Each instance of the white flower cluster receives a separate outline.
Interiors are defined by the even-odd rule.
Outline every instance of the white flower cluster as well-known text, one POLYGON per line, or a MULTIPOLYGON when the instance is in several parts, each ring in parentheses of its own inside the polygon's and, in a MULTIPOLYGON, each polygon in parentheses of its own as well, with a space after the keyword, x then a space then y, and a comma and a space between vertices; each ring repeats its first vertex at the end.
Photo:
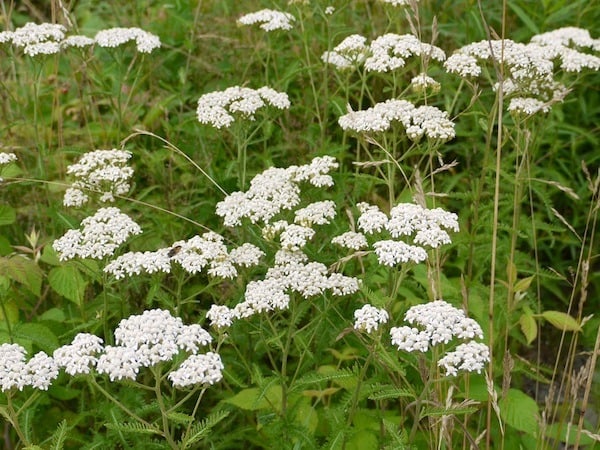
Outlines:
POLYGON ((430 58, 439 61, 444 61, 447 57, 442 49, 433 45, 421 42, 418 38, 411 34, 398 35, 393 33, 388 33, 377 38, 370 44, 370 55, 365 61, 365 68, 367 71, 382 72, 389 72, 404 67, 406 63, 406 59, 412 56, 420 56, 423 58, 430 58))
POLYGON ((328 156, 314 158, 308 165, 296 166, 291 166, 285 169, 281 168, 270 168, 257 175, 251 180, 249 189, 245 192, 235 192, 229 195, 222 201, 216 204, 216 213, 224 219, 224 224, 229 227, 240 226, 245 217, 253 223, 261 222, 267 224, 278 214, 284 210, 291 210, 300 203, 300 190, 299 183, 306 181, 315 186, 320 187, 333 185, 333 180, 328 173, 333 169, 338 168, 335 158, 328 156))
POLYGON ((101 31, 96 34, 95 38, 79 35, 66 36, 67 29, 62 25, 46 23, 36 24, 30 22, 14 31, 6 31, 0 32, 0 43, 10 43, 23 49, 24 54, 31 56, 55 54, 66 48, 71 47, 83 48, 96 44, 101 47, 116 47, 131 41, 135 41, 138 52, 149 53, 160 47, 160 40, 157 36, 138 28, 113 28, 101 31))
POLYGON ((0 391, 5 392, 14 389, 22 390, 27 386, 42 390, 47 390, 53 380, 57 378, 59 369, 53 358, 42 352, 36 353, 29 361, 25 361, 26 350, 21 346, 17 344, 5 344, 0 345, 0 391))
POLYGON ((397 346, 398 350, 426 352, 430 346, 441 344, 447 344, 454 338, 469 341, 460 345, 452 352, 447 353, 443 358, 438 361, 438 366, 445 368, 448 375, 457 375, 457 370, 474 371, 480 373, 485 363, 489 361, 489 349, 485 344, 477 343, 474 339, 483 339, 482 329, 476 321, 465 316, 465 312, 442 300, 437 301, 411 307, 405 315, 405 320, 411 324, 417 324, 420 328, 404 326, 392 328, 390 332, 392 344, 397 346))
POLYGON ((515 97, 510 100, 508 108, 508 111, 517 115, 522 115, 529 116, 537 113, 541 111, 545 113, 550 110, 550 103, 544 102, 535 98, 531 98, 515 97))
POLYGON ((357 251, 368 247, 368 243, 366 237, 362 233, 352 232, 354 231, 349 231, 334 237, 331 241, 332 243, 348 249, 357 250, 357 251))
POLYGON ((65 345, 60 347, 53 352, 53 357, 55 361, 60 368, 64 368, 66 373, 73 376, 79 374, 89 374, 92 366, 95 366, 98 360, 97 355, 103 351, 103 340, 95 335, 84 333, 80 333, 76 335, 71 344, 65 345))
POLYGON ((171 381, 174 387, 181 388, 196 385, 214 384, 222 379, 222 371, 224 367, 219 354, 212 352, 207 352, 206 354, 196 355, 192 355, 183 362, 178 369, 169 373, 168 377, 171 381))
POLYGON ((330 200, 323 201, 313 202, 305 207, 297 210, 295 212, 294 222, 301 225, 309 227, 313 225, 320 225, 329 224, 336 214, 336 203, 330 200))
POLYGON ((199 273, 208 265, 208 275, 226 278, 234 278, 237 274, 236 266, 250 267, 258 264, 260 259, 265 254, 257 247, 248 243, 229 251, 223 242, 223 237, 213 232, 208 232, 200 236, 195 236, 186 241, 177 241, 169 248, 165 248, 152 252, 130 252, 120 256, 111 262, 105 267, 104 271, 113 275, 118 279, 143 273, 151 274, 161 272, 170 274, 172 262, 177 262, 183 269, 192 274, 199 273))
POLYGON ((354 232, 347 232, 332 239, 332 243, 357 250, 367 247, 367 240, 364 234, 370 235, 386 232, 394 239, 381 239, 373 244, 373 248, 380 264, 392 267, 398 264, 411 262, 420 263, 427 259, 427 253, 424 247, 435 248, 452 241, 447 231, 459 232, 458 215, 439 208, 431 209, 424 208, 414 203, 400 203, 391 209, 389 217, 376 206, 362 202, 357 205, 360 215, 357 221, 358 228, 363 234, 354 232), (397 240, 401 237, 412 237, 412 244, 397 240))
POLYGON ((171 257, 169 256, 170 248, 163 248, 156 251, 134 252, 128 252, 118 257, 105 266, 104 272, 114 275, 117 280, 129 276, 139 275, 143 273, 153 274, 161 272, 166 273, 170 273, 171 267, 171 257))
POLYGON ((183 387, 195 384, 213 384, 221 379, 222 364, 219 355, 209 352, 205 355, 196 355, 200 347, 209 345, 212 341, 211 335, 198 324, 184 325, 180 318, 175 318, 166 310, 154 309, 122 320, 115 331, 116 346, 103 346, 102 338, 86 333, 79 333, 70 344, 60 347, 54 351, 52 358, 41 351, 25 362, 25 349, 17 344, 0 344, 0 389, 4 392, 15 388, 21 390, 28 385, 46 391, 63 367, 68 375, 89 374, 94 366, 98 374, 107 374, 111 381, 126 379, 135 379, 140 369, 169 361, 183 351, 191 354, 178 369, 170 373, 169 377, 175 387, 183 387))
POLYGON ((114 150, 97 150, 84 154, 77 163, 67 167, 67 173, 75 178, 71 188, 67 189, 63 201, 63 205, 77 207, 83 205, 90 199, 84 191, 101 192, 100 202, 113 202, 115 195, 124 195, 129 191, 131 178, 135 172, 126 164, 133 154, 127 151, 112 149, 114 150))
POLYGON ((411 79, 411 86, 413 90, 418 93, 424 93, 428 91, 437 92, 441 89, 441 84, 425 73, 421 73, 411 79))
POLYGON ((389 316, 386 310, 382 308, 380 309, 366 303, 362 308, 355 310, 354 315, 355 320, 354 325, 354 329, 371 333, 371 331, 376 331, 379 327, 379 325, 387 323, 389 319, 389 316))
POLYGON ((410 6, 412 2, 413 3, 416 4, 420 0, 378 0, 382 3, 387 4, 394 6, 410 6))
POLYGON ((260 28, 268 32, 279 30, 288 30, 292 29, 292 24, 295 20, 294 16, 289 13, 268 9, 262 9, 262 10, 244 15, 238 19, 238 23, 242 25, 253 25, 258 23, 260 24, 260 28))
POLYGON ((135 41, 137 50, 142 53, 150 53, 161 46, 159 37, 136 27, 130 28, 126 28, 116 27, 99 31, 96 35, 94 39, 98 46, 103 47, 114 48, 131 41, 135 41))
POLYGON ((61 261, 72 259, 76 257, 99 259, 112 255, 116 249, 132 235, 141 234, 141 228, 130 218, 116 207, 100 208, 93 216, 85 218, 82 222, 83 230, 70 230, 61 237, 53 242, 53 248, 58 254, 61 261))
POLYGON ((398 121, 402 123, 409 138, 414 141, 420 140, 424 134, 429 139, 445 142, 455 137, 454 123, 448 119, 448 113, 433 106, 425 106, 416 107, 411 103, 405 100, 390 99, 365 110, 357 111, 352 111, 342 116, 338 120, 339 125, 345 130, 350 130, 358 133, 373 132, 383 132, 389 129, 394 121, 398 121))
POLYGON ((334 295, 339 296, 355 293, 359 288, 359 280, 353 277, 348 277, 338 273, 329 274, 325 265, 317 262, 309 262, 306 255, 298 251, 280 250, 275 257, 275 265, 269 269, 264 279, 247 283, 243 302, 239 303, 233 308, 221 305, 213 305, 206 315, 212 325, 221 328, 230 326, 234 319, 246 318, 259 313, 287 309, 290 301, 290 293, 297 293, 306 298, 322 295, 328 290, 334 295))
POLYGON ((226 128, 232 125, 235 120, 235 115, 239 115, 250 120, 254 120, 255 113, 260 109, 269 105, 282 110, 290 108, 290 102, 286 93, 279 92, 269 87, 265 86, 255 90, 250 88, 235 86, 221 91, 212 92, 203 95, 198 99, 197 115, 198 121, 203 124, 207 124, 219 129, 224 127, 226 128))
POLYGON ((568 91, 566 87, 555 80, 557 68, 565 72, 580 72, 585 69, 600 70, 600 57, 580 50, 588 49, 594 52, 600 51, 600 39, 592 39, 588 31, 573 27, 567 27, 534 36, 528 44, 517 43, 510 40, 481 41, 464 46, 449 57, 445 64, 446 71, 464 77, 475 77, 481 75, 483 64, 494 62, 503 64, 505 68, 505 80, 502 88, 507 95, 515 95, 517 100, 508 107, 510 111, 517 114, 529 115, 550 110, 551 105, 562 100, 568 91))
POLYGON ((61 48, 60 43, 65 37, 66 28, 59 24, 44 23, 39 25, 29 22, 14 31, 5 31, 0 33, 0 43, 11 43, 17 47, 23 48, 24 53, 30 56, 35 56, 39 54, 54 54, 59 52, 61 48))
POLYGON ((411 34, 400 35, 392 33, 388 33, 376 38, 367 46, 365 37, 356 34, 347 37, 331 51, 324 53, 321 58, 324 62, 334 65, 337 69, 347 69, 363 64, 367 71, 386 73, 404 67, 408 58, 416 56, 425 59, 433 59, 441 62, 445 60, 446 56, 443 50, 436 46, 421 42, 418 38, 411 34))
MULTIPOLYGON (((140 369, 144 367, 150 367, 162 362, 170 361, 183 350, 195 356, 201 346, 206 346, 211 343, 212 338, 207 331, 197 324, 184 325, 181 319, 174 317, 166 310, 155 309, 144 312, 140 315, 134 315, 121 321, 115 331, 116 346, 106 346, 96 362, 96 371, 101 374, 108 374, 112 381, 126 379, 135 379, 140 369)), ((182 377, 181 372, 171 378, 175 387, 180 387, 186 385, 175 381, 182 377)), ((196 377, 197 383, 208 383, 207 382, 196 377)), ((212 384, 218 379, 214 376, 212 384)))
POLYGON ((4 165, 8 164, 17 160, 17 158, 15 154, 14 153, 0 152, 0 165, 4 165))
POLYGON ((358 34, 354 34, 347 37, 330 51, 323 53, 321 57, 322 61, 333 65, 339 69, 347 69, 358 66, 364 62, 368 53, 368 47, 366 44, 367 38, 358 34))

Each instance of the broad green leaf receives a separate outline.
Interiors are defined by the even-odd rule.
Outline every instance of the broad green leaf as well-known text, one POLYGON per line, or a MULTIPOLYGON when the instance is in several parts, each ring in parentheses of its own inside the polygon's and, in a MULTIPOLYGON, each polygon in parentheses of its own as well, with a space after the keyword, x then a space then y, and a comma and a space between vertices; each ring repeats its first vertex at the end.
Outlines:
POLYGON ((5 325, 6 321, 4 314, 5 312, 8 321, 11 325, 17 323, 19 318, 19 309, 17 303, 13 299, 9 299, 4 302, 3 308, 0 308, 0 323, 5 325))
POLYGON ((268 388, 266 392, 261 395, 262 390, 258 388, 249 388, 241 391, 232 397, 224 400, 227 403, 232 404, 242 409, 249 410, 269 409, 273 407, 277 408, 281 403, 281 386, 277 385, 273 385, 268 388))
POLYGON ((0 275, 4 275, 22 284, 27 289, 34 294, 39 296, 41 291, 42 276, 43 276, 41 269, 33 261, 23 256, 15 255, 11 257, 0 257, 0 275))
POLYGON ((16 220, 16 213, 15 209, 8 205, 0 205, 0 225, 8 225, 14 223, 16 220))
MULTIPOLYGON (((577 429, 573 427, 569 427, 565 424, 557 423, 548 425, 545 429, 545 436, 548 438, 565 443, 569 445, 574 445, 577 439, 577 429)), ((590 436, 580 432, 579 441, 579 445, 590 445, 594 443, 594 439, 590 436)))
POLYGON ((9 240, 4 236, 0 236, 0 256, 4 256, 8 255, 13 252, 13 249, 11 245, 9 240))
POLYGON ((64 321, 66 316, 65 315, 64 311, 58 308, 51 308, 39 316, 39 320, 42 321, 47 321, 62 322, 64 321))
POLYGON ((61 263, 56 252, 51 245, 45 245, 42 252, 40 259, 43 262, 49 265, 55 266, 59 266, 61 263))
POLYGON ((546 311, 541 314, 543 318, 549 322, 556 328, 563 331, 573 331, 578 332, 582 330, 580 324, 571 316, 565 313, 557 311, 546 311))
POLYGON ((349 439, 345 448, 349 450, 376 450, 380 448, 378 442, 377 435, 373 432, 365 429, 361 429, 351 435, 353 436, 349 439))
POLYGON ((63 266, 53 268, 49 273, 48 278, 49 283, 53 290, 79 306, 83 303, 84 296, 87 283, 83 278, 80 271, 73 265, 68 264, 63 266))
POLYGON ((536 339, 538 330, 536 321, 534 317, 531 313, 527 313, 522 314, 519 320, 520 327, 525 337, 528 344, 530 344, 536 339))
POLYGON ((13 332, 13 336, 16 341, 24 340, 29 341, 38 346, 42 350, 49 354, 60 345, 57 338, 49 328, 41 324, 35 323, 25 323, 15 326, 13 332))
POLYGON ((502 420, 508 425, 518 430, 535 436, 539 427, 538 406, 534 399, 517 389, 509 389, 505 397, 499 401, 500 413, 502 420))

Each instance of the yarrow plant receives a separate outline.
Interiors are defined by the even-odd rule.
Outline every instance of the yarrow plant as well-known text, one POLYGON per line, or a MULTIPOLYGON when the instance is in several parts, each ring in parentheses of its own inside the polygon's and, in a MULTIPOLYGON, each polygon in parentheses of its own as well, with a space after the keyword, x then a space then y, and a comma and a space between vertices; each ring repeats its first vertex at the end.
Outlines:
POLYGON ((83 219, 81 230, 70 230, 60 238, 54 241, 53 248, 58 254, 61 261, 77 258, 84 258, 101 259, 113 255, 117 248, 127 240, 130 236, 140 234, 142 231, 139 225, 116 207, 100 208, 93 216, 83 219))
POLYGON ((339 125, 346 131, 352 131, 358 133, 379 133, 389 130, 396 121, 401 123, 409 139, 413 141, 419 141, 423 136, 435 141, 444 142, 455 138, 455 131, 453 122, 449 119, 447 113, 433 106, 425 106, 415 107, 410 101, 391 99, 367 109, 359 111, 352 111, 342 116, 338 120, 339 125))
MULTIPOLYGON (((125 3, 116 8, 110 0, 101 7, 81 8, 58 0, 50 11, 26 4, 4 10, 0 44, 3 97, 0 172, 4 196, 0 216, 0 412, 6 420, 2 445, 7 448, 337 448, 477 448, 592 446, 597 437, 595 420, 579 411, 594 412, 595 328, 584 328, 598 283, 592 274, 598 181, 593 170, 595 91, 584 75, 600 69, 600 41, 581 28, 566 27, 533 36, 527 44, 511 40, 507 30, 528 34, 513 18, 529 18, 527 30, 547 27, 539 17, 559 18, 545 2, 536 12, 522 0, 511 1, 510 23, 502 23, 493 7, 482 12, 503 38, 480 22, 476 2, 440 3, 437 12, 417 0, 381 0, 377 2, 284 2, 293 14, 268 8, 247 14, 242 3, 197 2, 197 9, 125 3), (536 396, 550 371, 530 357, 536 341, 548 326, 573 336, 565 367, 554 366, 553 382, 564 372, 565 388, 552 385, 544 405, 536 396), (131 20, 147 17, 169 42, 140 28, 116 27, 111 8, 131 20), (582 80, 589 93, 549 114, 575 88, 582 80), (575 374, 573 349, 582 349, 591 361, 575 374), (75 230, 59 229, 83 211, 90 212, 75 230), (26 23, 28 10, 42 20, 51 12, 53 23, 26 23), (569 303, 568 312, 546 311, 546 305, 569 303), (460 15, 462 27, 435 21, 460 15), (528 378, 536 379, 535 389, 524 390, 528 378), (567 122, 583 106, 577 123, 567 122)), ((560 17, 574 17, 572 8, 562 8, 560 17)), ((577 23, 589 23, 592 15, 579 14, 577 23)))
POLYGON ((278 92, 271 88, 264 86, 258 89, 254 89, 238 86, 234 86, 222 91, 208 93, 200 97, 198 101, 197 114, 198 121, 203 124, 207 124, 217 128, 229 127, 234 121, 236 116, 251 120, 255 120, 255 115, 258 110, 267 106, 272 106, 281 110, 290 108, 290 102, 286 93, 278 92))
POLYGON ((77 163, 68 166, 67 173, 73 176, 75 180, 65 193, 63 205, 78 207, 89 201, 88 192, 100 193, 100 202, 113 202, 116 196, 126 195, 130 188, 130 180, 133 175, 133 169, 126 164, 132 156, 131 152, 113 149, 114 150, 98 150, 84 154, 77 163))
POLYGON ((405 320, 411 324, 417 324, 421 329, 407 326, 393 327, 390 332, 392 344, 400 350, 408 352, 426 352, 431 347, 441 344, 449 344, 453 338, 469 341, 456 347, 454 351, 448 353, 438 361, 438 366, 443 366, 447 374, 453 376, 457 375, 458 370, 480 373, 489 359, 489 348, 484 343, 478 343, 472 340, 476 338, 483 339, 483 333, 478 323, 474 320, 465 316, 464 311, 456 308, 441 299, 436 301, 411 307, 405 315, 405 320))
POLYGON ((295 19, 293 15, 289 13, 270 9, 263 9, 256 12, 245 14, 238 19, 238 23, 242 25, 249 25, 260 24, 260 28, 267 32, 271 32, 277 30, 291 30, 295 19))
POLYGON ((112 28, 99 31, 94 38, 81 35, 67 35, 67 29, 64 25, 47 23, 39 24, 30 22, 14 31, 6 31, 0 32, 0 43, 12 43, 15 47, 23 49, 24 54, 31 56, 56 54, 70 47, 85 48, 95 44, 101 47, 115 48, 130 41, 135 41, 137 50, 141 53, 150 53, 161 46, 159 37, 139 28, 112 28))
MULTIPOLYGON (((600 69, 600 57, 584 51, 599 52, 600 48, 596 40, 592 39, 588 31, 573 27, 567 27, 533 36, 528 44, 517 43, 509 39, 477 42, 463 46, 447 59, 444 65, 447 71, 463 77, 478 77, 486 64, 496 62, 504 65, 506 69, 502 86, 504 93, 512 98, 508 106, 509 111, 517 115, 529 116, 540 112, 545 113, 549 111, 552 105, 563 100, 569 90, 565 85, 554 78, 560 73, 579 73, 587 69, 596 71, 600 69)), ((493 88, 498 89, 498 83, 493 88)))

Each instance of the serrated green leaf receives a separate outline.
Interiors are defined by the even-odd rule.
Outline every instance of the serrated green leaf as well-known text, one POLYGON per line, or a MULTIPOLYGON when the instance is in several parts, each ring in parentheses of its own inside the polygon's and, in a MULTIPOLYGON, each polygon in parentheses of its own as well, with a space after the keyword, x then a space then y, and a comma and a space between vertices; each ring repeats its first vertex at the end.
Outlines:
POLYGON ((50 354, 59 346, 58 339, 48 327, 38 323, 23 323, 14 327, 13 332, 13 339, 18 342, 21 340, 29 341, 38 346, 42 350, 47 353, 50 354))
POLYGON ((538 331, 537 324, 534 317, 531 313, 523 313, 519 319, 520 328, 524 335, 528 344, 530 344, 536 339, 538 331))
POLYGON ((414 397, 414 394, 409 391, 405 389, 395 388, 390 388, 388 389, 383 389, 373 393, 369 395, 368 399, 372 400, 393 399, 401 397, 414 397))
POLYGON ((17 303, 12 299, 4 301, 3 308, 0 308, 0 323, 5 324, 7 319, 10 324, 12 325, 18 322, 19 318, 19 309, 17 303), (6 312, 6 318, 5 314, 6 312))
POLYGON ((517 389, 509 389, 505 397, 499 401, 500 414, 502 419, 508 425, 518 430, 526 433, 535 436, 539 427, 538 406, 534 399, 517 389))
POLYGON ((190 430, 189 437, 187 437, 182 441, 181 448, 184 449, 189 448, 189 446, 199 441, 210 432, 213 427, 229 415, 229 411, 216 411, 216 412, 209 414, 206 418, 196 425, 190 430))
POLYGON ((10 257, 0 257, 0 275, 4 275, 18 282, 35 295, 39 296, 41 292, 41 286, 43 274, 40 268, 36 265, 34 261, 19 255, 15 255, 10 257))
POLYGON ((571 316, 565 313, 558 311, 546 311, 541 314, 543 318, 549 322, 556 328, 563 331, 573 331, 578 332, 582 330, 580 324, 571 316))
POLYGON ((40 260, 45 263, 54 266, 59 266, 61 263, 56 252, 51 245, 45 245, 40 256, 40 260))
POLYGON ((153 427, 149 427, 140 423, 134 422, 126 423, 106 423, 103 425, 107 428, 117 431, 136 433, 143 434, 153 434, 162 435, 161 431, 153 427))
POLYGON ((167 413, 167 418, 174 423, 187 424, 193 421, 194 421, 194 417, 181 413, 175 411, 167 413))
POLYGON ((270 409, 272 404, 275 406, 281 404, 281 386, 275 385, 270 387, 264 393, 261 389, 255 388, 250 388, 242 390, 232 397, 224 400, 224 402, 234 405, 242 409, 251 410, 270 409))
POLYGON ((15 209, 8 205, 3 204, 5 205, 0 205, 0 226, 3 225, 8 225, 14 223, 16 220, 16 213, 15 209))
POLYGON ((83 303, 85 291, 87 283, 83 278, 80 271, 73 265, 68 264, 63 266, 53 268, 48 275, 48 281, 53 290, 79 306, 83 303))

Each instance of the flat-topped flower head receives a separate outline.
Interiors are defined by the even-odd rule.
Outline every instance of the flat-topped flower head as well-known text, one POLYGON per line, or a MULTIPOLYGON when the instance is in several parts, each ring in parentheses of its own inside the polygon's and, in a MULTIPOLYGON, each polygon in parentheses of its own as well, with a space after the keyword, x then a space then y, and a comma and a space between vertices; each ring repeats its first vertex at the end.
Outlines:
POLYGON ((10 344, 6 343, 0 345, 0 389, 4 392, 15 388, 21 390, 28 385, 25 360, 26 350, 21 346, 17 344, 10 344))
POLYGON ((413 4, 417 4, 419 0, 378 0, 379 2, 390 5, 395 7, 400 6, 410 6, 413 4))
POLYGON ((479 343, 474 341, 469 342, 458 345, 454 351, 446 353, 444 357, 438 360, 438 366, 445 368, 447 376, 454 376, 458 375, 458 371, 474 372, 481 373, 490 359, 489 347, 483 343, 479 343))
MULTIPOLYGON (((411 307, 405 315, 405 320, 412 325, 416 325, 420 328, 410 332, 420 337, 411 340, 407 336, 408 331, 406 327, 399 331, 392 331, 393 343, 401 350, 411 351, 404 346, 413 346, 415 339, 422 342, 425 336, 430 345, 447 344, 454 338, 469 340, 476 338, 483 339, 483 333, 478 323, 474 320, 467 317, 463 311, 442 300, 432 302, 411 307)), ((425 348, 424 352, 429 347, 423 345, 419 348, 425 348)))
POLYGON ((361 111, 352 111, 338 119, 339 125, 345 130, 359 133, 382 132, 389 130, 395 121, 400 122, 404 128, 408 138, 414 141, 418 141, 424 136, 434 141, 443 142, 455 137, 454 123, 448 119, 448 113, 433 106, 425 106, 415 107, 410 101, 391 99, 361 111))
POLYGON ((544 45, 560 45, 569 47, 570 46, 589 48, 596 50, 600 50, 600 40, 592 38, 588 30, 576 27, 563 27, 558 29, 536 35, 531 38, 531 42, 544 45))
POLYGON ((249 189, 245 192, 234 192, 216 205, 216 214, 223 218, 225 225, 231 227, 241 225, 244 218, 253 223, 269 224, 274 217, 285 210, 291 210, 300 203, 300 182, 308 182, 319 187, 332 185, 333 181, 328 172, 337 167, 338 163, 331 157, 316 157, 309 164, 300 166, 291 166, 285 169, 281 168, 270 168, 257 175, 251 180, 249 189))
POLYGON ((295 20, 294 16, 289 13, 268 9, 262 9, 262 10, 244 15, 238 19, 238 23, 242 25, 249 25, 260 24, 260 28, 268 32, 279 30, 288 30, 292 29, 292 25, 295 20))
POLYGON ((94 193, 99 194, 99 200, 105 202, 114 201, 114 197, 126 194, 130 188, 130 180, 134 172, 132 168, 127 165, 132 154, 127 151, 113 149, 111 150, 96 150, 82 155, 78 162, 67 167, 67 174, 73 176, 75 180, 65 194, 63 201, 64 206, 80 206, 89 200, 89 194, 94 193))
POLYGON ((0 152, 0 166, 2 165, 6 165, 17 160, 17 156, 13 153, 4 152, 0 152))
POLYGON ((224 368, 220 355, 213 352, 199 355, 192 355, 183 362, 178 369, 169 373, 168 377, 175 388, 182 388, 197 385, 212 385, 218 382, 222 379, 222 371, 224 368))
POLYGON ((122 255, 115 259, 105 266, 104 272, 114 275, 117 280, 121 279, 127 276, 139 275, 143 273, 151 274, 160 272, 165 273, 170 273, 171 269, 171 257, 169 256, 170 248, 163 248, 155 251, 137 252, 129 252, 122 255))
POLYGON ((510 112, 514 115, 524 117, 530 116, 540 112, 546 113, 550 111, 551 107, 549 103, 544 102, 535 98, 530 98, 516 97, 511 99, 509 103, 508 110, 510 112))
POLYGON ((371 305, 367 304, 354 312, 354 316, 355 320, 354 325, 354 329, 370 333, 377 330, 381 324, 385 324, 389 319, 389 315, 385 309, 381 308, 377 308, 371 305))
POLYGON ((365 61, 365 68, 367 71, 382 72, 389 72, 404 67, 408 58, 412 56, 419 56, 423 58, 430 58, 441 62, 445 60, 446 56, 444 52, 441 48, 422 42, 415 36, 411 34, 398 35, 393 33, 389 33, 376 38, 369 46, 370 55, 365 61))
POLYGON ((457 375, 458 370, 480 373, 485 363, 489 362, 489 349, 486 344, 474 342, 474 338, 483 339, 483 333, 477 322, 465 316, 465 313, 442 300, 436 301, 411 307, 406 313, 405 318, 411 325, 416 323, 417 327, 400 326, 392 328, 390 332, 392 345, 398 346, 398 350, 410 352, 426 352, 430 346, 441 344, 447 344, 455 338, 466 341, 460 344, 452 351, 446 353, 438 362, 438 366, 445 368, 447 375, 452 376, 457 375))
POLYGON ((358 228, 366 234, 372 234, 381 231, 386 228, 388 220, 387 215, 380 210, 376 205, 371 205, 365 202, 357 203, 357 208, 359 209, 360 215, 358 219, 358 228))
POLYGON ((279 92, 269 87, 265 86, 255 90, 247 87, 234 86, 221 91, 212 92, 203 95, 198 99, 197 116, 199 123, 210 125, 218 129, 231 126, 238 116, 250 120, 255 120, 255 115, 257 111, 264 107, 271 106, 281 110, 290 108, 289 98, 286 93, 279 92))
POLYGON ((53 357, 59 368, 64 368, 66 373, 70 375, 83 374, 88 374, 93 366, 97 363, 97 355, 103 351, 103 340, 95 335, 84 333, 80 333, 76 335, 71 344, 65 345, 58 348, 53 352, 53 357))
POLYGON ((161 46, 160 37, 136 27, 130 28, 115 27, 113 28, 102 30, 97 33, 94 39, 97 45, 101 47, 111 48, 115 48, 131 41, 135 41, 137 50, 142 53, 150 53, 161 46))
POLYGON ((80 225, 84 227, 80 230, 70 230, 61 237, 53 242, 53 247, 61 261, 72 259, 76 257, 83 258, 101 259, 114 253, 118 247, 122 244, 132 235, 141 234, 141 228, 128 216, 115 207, 99 209, 93 216, 85 218, 80 225))
POLYGON ((427 258, 427 253, 422 247, 411 245, 401 241, 387 240, 381 240, 373 244, 374 251, 377 256, 379 263, 387 266, 394 267, 400 264, 403 264, 411 262, 417 264, 424 262, 427 258))
POLYGON ((57 43, 63 40, 67 30, 63 25, 46 23, 38 24, 28 22, 23 26, 18 28, 12 32, 3 32, 6 33, 2 39, 6 42, 12 41, 13 45, 20 47, 25 47, 46 42, 53 42, 57 43))
POLYGON ((358 34, 354 34, 347 37, 330 51, 324 52, 320 58, 325 62, 333 65, 339 69, 349 69, 362 64, 368 55, 369 50, 366 44, 367 38, 358 34))
POLYGON ((368 245, 366 237, 361 233, 354 232, 352 231, 348 231, 332 238, 331 242, 342 247, 354 250, 358 250, 365 249, 368 245))
POLYGON ((430 92, 434 93, 439 91, 441 88, 441 84, 431 77, 424 73, 421 73, 411 79, 411 86, 413 90, 417 93, 425 93, 430 92))
POLYGON ((114 333, 115 341, 119 346, 135 349, 139 365, 146 367, 154 365, 162 361, 168 361, 181 351, 196 353, 199 347, 208 345, 213 339, 206 330, 196 324, 184 325, 181 319, 173 316, 166 310, 155 309, 146 311, 140 315, 134 315, 121 321, 114 333))

